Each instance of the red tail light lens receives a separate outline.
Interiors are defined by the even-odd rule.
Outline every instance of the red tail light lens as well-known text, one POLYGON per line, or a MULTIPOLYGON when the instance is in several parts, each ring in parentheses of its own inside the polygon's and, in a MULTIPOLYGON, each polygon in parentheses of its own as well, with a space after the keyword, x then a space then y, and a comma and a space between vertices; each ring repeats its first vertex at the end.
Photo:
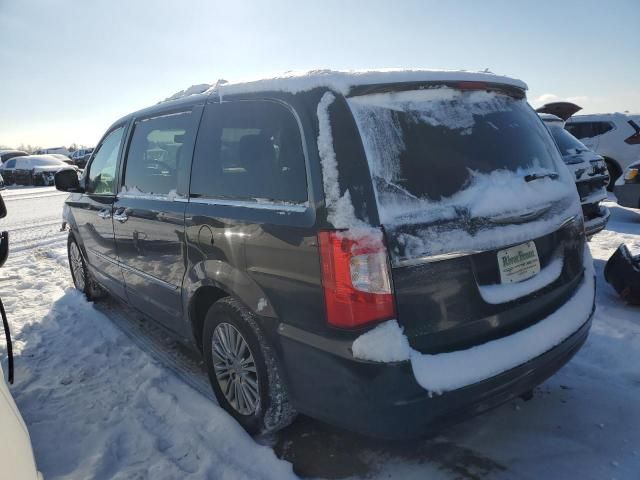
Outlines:
POLYGON ((461 90, 486 90, 490 87, 486 82, 476 81, 461 81, 456 84, 457 88, 461 90))
POLYGON ((395 318, 395 305, 391 287, 390 272, 386 247, 380 234, 354 236, 347 232, 323 231, 318 234, 321 259, 322 277, 328 323, 336 327, 347 328, 357 327, 368 323, 395 318))
POLYGON ((640 144, 640 126, 633 120, 629 120, 628 123, 635 131, 635 133, 624 140, 627 144, 635 145, 640 144))
POLYGON ((640 144, 640 133, 636 133, 632 135, 624 140, 626 144, 636 145, 640 144))

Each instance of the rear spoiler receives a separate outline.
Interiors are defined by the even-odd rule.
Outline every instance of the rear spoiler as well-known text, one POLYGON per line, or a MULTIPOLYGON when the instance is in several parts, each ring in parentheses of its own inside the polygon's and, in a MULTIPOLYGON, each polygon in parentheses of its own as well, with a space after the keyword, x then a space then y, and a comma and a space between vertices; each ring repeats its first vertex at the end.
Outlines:
POLYGON ((536 112, 541 113, 546 113, 554 115, 560 118, 565 121, 583 108, 571 102, 551 102, 553 103, 548 103, 537 109, 536 108, 536 112))

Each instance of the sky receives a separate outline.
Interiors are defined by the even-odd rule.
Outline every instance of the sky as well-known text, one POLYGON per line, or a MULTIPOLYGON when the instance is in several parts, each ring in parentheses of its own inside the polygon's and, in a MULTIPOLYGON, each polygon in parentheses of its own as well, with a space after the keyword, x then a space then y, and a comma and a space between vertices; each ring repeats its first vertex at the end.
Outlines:
POLYGON ((529 86, 528 99, 535 107, 552 100, 567 99, 581 105, 586 113, 625 111, 640 112, 640 0, 580 1, 457 0, 451 2, 423 0, 354 1, 346 0, 195 1, 133 0, 0 0, 0 145, 17 146, 22 143, 47 147, 76 144, 94 145, 113 121, 128 113, 153 104, 193 84, 269 76, 289 70, 325 68, 342 69, 394 68, 485 69, 523 79, 529 86))

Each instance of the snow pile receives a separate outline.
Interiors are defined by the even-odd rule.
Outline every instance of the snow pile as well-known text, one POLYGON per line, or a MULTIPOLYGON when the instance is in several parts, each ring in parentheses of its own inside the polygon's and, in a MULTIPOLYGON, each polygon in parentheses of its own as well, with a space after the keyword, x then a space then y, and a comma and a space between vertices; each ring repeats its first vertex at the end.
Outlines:
POLYGON ((530 278, 520 282, 508 284, 479 285, 479 293, 486 303, 495 304, 505 303, 517 299, 541 289, 552 283, 558 279, 562 271, 564 261, 562 256, 557 255, 550 263, 537 274, 530 278))
POLYGON ((409 358, 417 382, 429 392, 440 393, 464 387, 497 375, 537 357, 564 341, 581 327, 587 320, 591 314, 594 297, 595 283, 593 262, 589 249, 585 245, 584 262, 585 271, 583 281, 570 300, 546 318, 527 328, 511 335, 464 350, 432 355, 418 352, 410 348, 399 337, 403 333, 396 321, 387 322, 364 334, 354 342, 353 352, 355 357, 373 361, 388 362, 390 357, 395 361, 409 358))
POLYGON ((352 349, 354 357, 359 359, 382 362, 394 362, 408 360, 412 351, 407 338, 396 320, 391 320, 381 324, 375 328, 359 337, 353 342, 352 349))

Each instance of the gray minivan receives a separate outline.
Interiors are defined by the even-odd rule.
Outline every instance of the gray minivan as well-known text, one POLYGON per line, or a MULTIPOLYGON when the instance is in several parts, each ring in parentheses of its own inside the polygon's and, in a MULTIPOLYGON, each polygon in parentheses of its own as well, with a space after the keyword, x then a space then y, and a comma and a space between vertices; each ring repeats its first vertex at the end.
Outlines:
POLYGON ((202 353, 218 403, 251 433, 275 430, 290 423, 297 412, 362 433, 384 437, 410 437, 488 409, 531 390, 565 364, 587 339, 594 303, 594 282, 577 191, 551 136, 525 98, 526 85, 518 80, 486 73, 426 71, 323 72, 212 87, 209 91, 162 103, 115 121, 97 146, 82 177, 62 171, 55 176, 58 189, 70 192, 63 219, 69 226, 69 262, 75 286, 93 300, 106 291, 162 325, 202 353))

